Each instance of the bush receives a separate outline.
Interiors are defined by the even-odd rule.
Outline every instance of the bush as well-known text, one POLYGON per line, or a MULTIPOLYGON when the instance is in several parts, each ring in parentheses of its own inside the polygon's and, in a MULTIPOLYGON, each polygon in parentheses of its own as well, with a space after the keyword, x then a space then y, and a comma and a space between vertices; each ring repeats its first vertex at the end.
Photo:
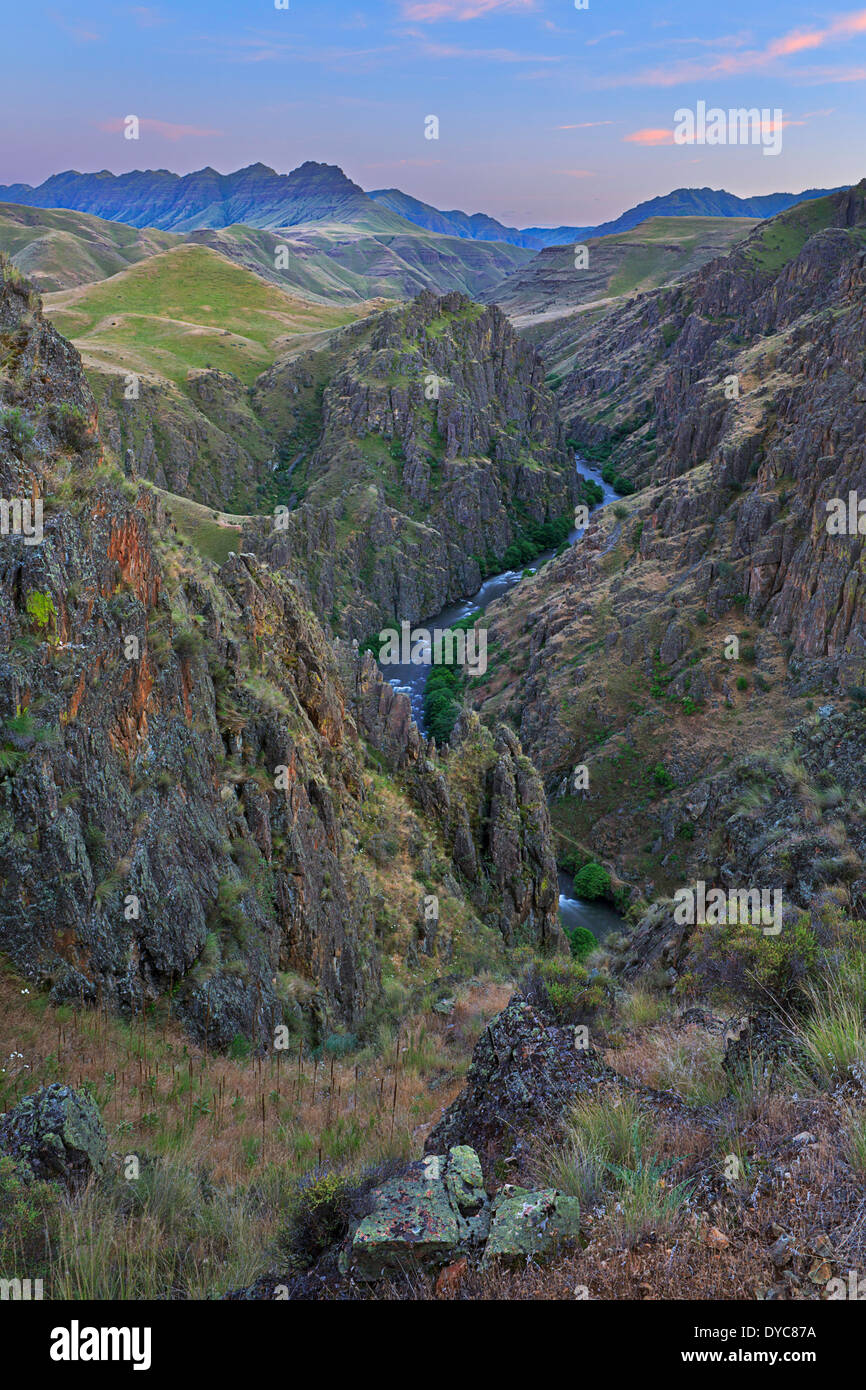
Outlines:
POLYGON ((598 863, 591 862, 578 871, 574 879, 574 889, 577 897, 592 901, 601 898, 609 897, 611 893, 611 879, 608 870, 598 863))
POLYGON ((816 967, 818 956, 818 943, 808 917, 803 913, 794 924, 786 923, 778 936, 765 936, 760 926, 753 923, 706 924, 697 928, 692 940, 688 965, 707 990, 735 1000, 746 1000, 765 1007, 770 1004, 787 1013, 805 1006, 810 978, 816 967))
POLYGON ((572 956, 579 961, 585 960, 598 947, 598 941, 589 929, 579 926, 565 932, 568 938, 572 956))
POLYGON ((29 448, 35 433, 34 429, 23 417, 18 407, 4 409, 0 418, 0 428, 8 440, 11 447, 20 451, 25 451, 29 448))
POLYGON ((288 1224, 279 1244, 291 1267, 298 1270, 308 1269, 326 1251, 346 1237, 353 1221, 361 1219, 371 1208, 370 1193, 385 1180, 399 1171, 403 1165, 395 1160, 366 1169, 359 1177, 318 1169, 300 1179, 290 1201, 288 1224))
POLYGON ((449 741, 460 712, 460 697, 464 679, 462 672, 447 666, 432 667, 425 685, 423 699, 424 719, 428 734, 433 737, 440 746, 449 741))
POLYGON ((663 790, 669 790, 674 787, 675 783, 673 778, 666 768, 661 764, 656 764, 651 770, 650 775, 655 786, 663 790))
POLYGON ((24 1183, 11 1157, 0 1155, 0 1277, 26 1279, 42 1278, 49 1273, 52 1245, 56 1238, 60 1200, 57 1189, 47 1182, 24 1183))
POLYGON ((558 1025, 573 1025, 592 1019, 599 1010, 611 1004, 613 999, 613 982, 606 976, 594 971, 590 974, 579 960, 556 957, 545 959, 536 959, 530 966, 522 982, 522 993, 529 1003, 552 1018, 558 1025))

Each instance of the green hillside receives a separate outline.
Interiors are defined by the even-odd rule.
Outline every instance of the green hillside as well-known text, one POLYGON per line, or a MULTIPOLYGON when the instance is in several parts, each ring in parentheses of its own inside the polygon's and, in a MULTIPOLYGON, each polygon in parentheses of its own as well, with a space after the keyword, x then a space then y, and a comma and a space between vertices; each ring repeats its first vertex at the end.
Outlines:
POLYGON ((47 296, 46 310, 59 330, 73 341, 88 361, 110 369, 155 374, 178 384, 184 383, 190 370, 212 368, 231 373, 248 386, 298 336, 343 324, 355 316, 352 310, 315 303, 285 293, 204 246, 179 245, 98 284, 47 296))
POLYGON ((149 228, 143 230, 76 211, 39 209, 0 203, 0 251, 5 252, 20 271, 29 278, 42 294, 58 291, 105 279, 157 253, 178 245, 182 239, 174 234, 149 228))

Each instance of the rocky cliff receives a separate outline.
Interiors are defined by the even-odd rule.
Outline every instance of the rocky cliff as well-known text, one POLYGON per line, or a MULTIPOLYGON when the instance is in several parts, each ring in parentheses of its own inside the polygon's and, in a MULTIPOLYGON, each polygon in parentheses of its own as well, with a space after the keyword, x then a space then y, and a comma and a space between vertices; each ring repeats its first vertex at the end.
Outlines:
POLYGON ((492 769, 488 790, 461 799, 447 788, 461 764, 453 759, 447 777, 408 719, 407 703, 325 635, 292 578, 249 554, 232 554, 218 569, 178 539, 152 489, 125 478, 97 436, 95 406, 75 350, 48 325, 30 288, 4 263, 0 308, 0 489, 9 506, 0 553, 0 947, 27 976, 59 1000, 97 1001, 131 1015, 160 1000, 201 1040, 224 1047, 239 1035, 260 1044, 283 1019, 318 1032, 337 1023, 357 1028, 378 996, 380 955, 455 959, 503 936, 557 944, 549 830, 541 791, 515 741, 474 737, 492 769), (442 904, 435 942, 424 940, 421 878, 442 904), (25 534, 12 505, 39 502, 44 508, 44 534, 25 534))
POLYGON ((365 637, 387 619, 417 621, 429 617, 449 601, 473 592, 513 540, 546 525, 565 535, 571 523, 575 475, 539 357, 521 342, 498 309, 480 307, 457 293, 440 298, 425 292, 408 307, 390 310, 340 332, 328 350, 276 366, 258 382, 254 405, 275 433, 286 468, 286 487, 302 505, 267 534, 252 526, 245 541, 276 566, 294 561, 305 575, 318 610, 332 612, 347 635, 365 637))
MULTIPOLYGON (((724 868, 750 883, 768 851, 748 858, 728 822, 748 794, 733 765, 756 754, 798 758, 794 729, 822 708, 855 708, 864 684, 866 623, 859 533, 835 535, 828 527, 828 502, 866 491, 863 291, 866 283, 866 184, 792 210, 761 227, 738 248, 671 288, 640 296, 585 333, 579 345, 580 370, 564 380, 558 395, 572 433, 590 456, 632 477, 642 490, 598 516, 582 542, 498 605, 489 630, 494 660, 478 705, 488 718, 510 718, 545 777, 564 851, 605 858, 648 895, 724 868), (589 788, 573 793, 572 773, 578 763, 589 766, 589 788)), ((849 864, 849 837, 812 776, 795 834, 813 836, 824 883, 858 877, 856 848, 849 864)), ((789 846, 788 881, 798 881, 799 852, 789 846)), ((780 842, 793 829, 779 825, 780 842)))

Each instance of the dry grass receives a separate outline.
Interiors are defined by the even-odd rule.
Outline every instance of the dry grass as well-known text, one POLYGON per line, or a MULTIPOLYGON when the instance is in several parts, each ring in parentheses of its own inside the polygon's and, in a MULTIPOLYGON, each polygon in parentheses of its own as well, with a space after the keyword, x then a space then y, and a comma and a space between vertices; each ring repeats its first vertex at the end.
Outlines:
POLYGON ((126 1024, 101 1012, 52 1007, 9 970, 0 972, 0 1111, 40 1086, 57 1080, 88 1089, 99 1104, 108 1131, 111 1157, 107 1172, 75 1206, 63 1202, 50 1263, 52 1297, 207 1297, 260 1274, 286 1218, 289 1195, 302 1177, 322 1168, 354 1174, 367 1167, 420 1154, 429 1128, 458 1093, 476 1040, 488 1020, 507 1004, 512 986, 488 979, 476 980, 458 990, 454 1012, 446 1018, 431 1011, 408 1015, 394 1030, 393 1047, 378 1057, 369 1050, 345 1058, 276 1054, 260 1060, 209 1056, 190 1042, 167 1014, 126 1024), (140 1177, 130 1182, 124 1173, 129 1156, 140 1160, 140 1177))
POLYGON ((695 1026, 678 1031, 668 1025, 661 1025, 650 1032, 642 1031, 629 1038, 606 1058, 620 1073, 656 1090, 675 1090, 687 1104, 697 1106, 714 1103, 724 1097, 728 1089, 728 1079, 723 1069, 724 1041, 695 1026))

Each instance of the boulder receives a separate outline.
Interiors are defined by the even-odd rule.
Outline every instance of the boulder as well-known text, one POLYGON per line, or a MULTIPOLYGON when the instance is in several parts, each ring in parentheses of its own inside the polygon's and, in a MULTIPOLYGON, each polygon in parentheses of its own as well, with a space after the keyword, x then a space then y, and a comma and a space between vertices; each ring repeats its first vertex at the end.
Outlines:
POLYGON ((488 1026, 475 1047, 464 1090, 443 1115, 426 1142, 426 1150, 436 1152, 462 1145, 472 1145, 488 1164, 504 1150, 509 1153, 517 1136, 542 1126, 554 1128, 578 1095, 593 1090, 609 1072, 599 1055, 590 1048, 577 1047, 574 1029, 550 1025, 524 1000, 514 1000, 488 1026))
POLYGON ((9 1155, 15 1162, 25 1179, 59 1180, 71 1190, 78 1190, 103 1169, 108 1149, 107 1137, 97 1105, 86 1093, 55 1082, 24 1098, 10 1111, 0 1117, 0 1152, 9 1155))
POLYGON ((409 1165, 405 1173, 384 1183, 373 1195, 373 1211, 359 1222, 352 1237, 350 1262, 353 1274, 362 1279, 375 1279, 394 1273, 450 1264, 468 1250, 480 1248, 489 1227, 489 1208, 478 1157, 469 1147, 454 1147, 447 1156, 433 1155, 409 1165))
POLYGON ((542 1261, 548 1258, 565 1244, 577 1242, 580 1234, 580 1202, 553 1189, 532 1191, 507 1185, 497 1195, 493 1202, 490 1232, 482 1260, 482 1268, 497 1262, 515 1264, 531 1259, 542 1261))

